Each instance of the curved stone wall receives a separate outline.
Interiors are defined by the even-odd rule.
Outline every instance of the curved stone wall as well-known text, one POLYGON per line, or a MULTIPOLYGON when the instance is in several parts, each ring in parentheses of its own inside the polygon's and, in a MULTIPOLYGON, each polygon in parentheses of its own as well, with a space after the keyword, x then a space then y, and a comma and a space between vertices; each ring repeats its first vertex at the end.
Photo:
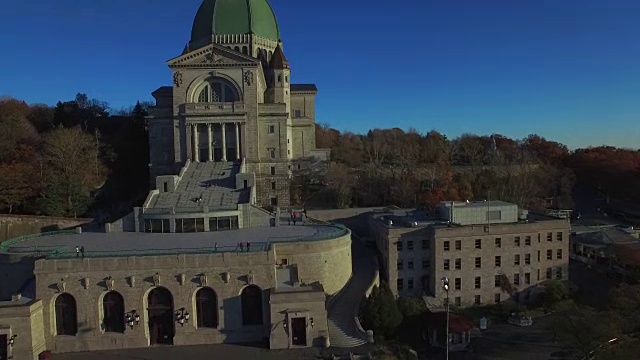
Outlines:
POLYGON ((323 285, 326 294, 330 295, 334 294, 344 287, 351 276, 352 272, 351 232, 350 231, 345 235, 334 239, 328 240, 309 241, 285 243, 277 243, 273 245, 276 259, 278 263, 283 259, 287 259, 288 264, 297 266, 299 279, 304 283, 310 283, 318 281, 323 285))

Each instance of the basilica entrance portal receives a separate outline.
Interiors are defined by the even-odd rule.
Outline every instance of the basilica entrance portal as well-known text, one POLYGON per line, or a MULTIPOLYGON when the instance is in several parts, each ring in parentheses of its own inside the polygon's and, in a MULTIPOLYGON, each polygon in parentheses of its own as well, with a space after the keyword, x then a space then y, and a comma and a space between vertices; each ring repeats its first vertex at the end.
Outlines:
POLYGON ((306 329, 306 318, 302 317, 291 318, 292 340, 292 345, 303 346, 307 346, 306 329))
POLYGON ((162 344, 173 344, 173 340, 175 331, 173 313, 173 299, 171 294, 166 288, 155 288, 148 294, 148 311, 150 343, 151 345, 162 344))

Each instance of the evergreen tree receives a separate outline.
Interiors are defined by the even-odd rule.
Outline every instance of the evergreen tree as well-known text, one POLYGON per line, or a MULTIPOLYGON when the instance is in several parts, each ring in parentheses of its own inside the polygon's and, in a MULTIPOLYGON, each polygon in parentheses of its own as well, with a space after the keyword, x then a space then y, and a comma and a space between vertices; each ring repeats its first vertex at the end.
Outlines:
POLYGON ((373 330, 375 338, 381 341, 393 339, 396 335, 398 328, 401 323, 403 318, 396 301, 392 293, 387 284, 383 283, 380 287, 375 286, 369 298, 365 300, 361 313, 362 326, 367 330, 373 330))

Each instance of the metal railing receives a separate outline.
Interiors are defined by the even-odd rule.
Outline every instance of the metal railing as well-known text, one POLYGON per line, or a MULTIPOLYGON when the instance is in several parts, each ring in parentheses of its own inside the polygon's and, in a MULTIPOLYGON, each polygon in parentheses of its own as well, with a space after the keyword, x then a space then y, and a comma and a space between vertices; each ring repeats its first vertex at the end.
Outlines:
POLYGON ((52 236, 66 234, 77 234, 76 230, 58 230, 60 231, 55 231, 33 234, 25 235, 3 241, 0 245, 0 252, 8 252, 11 246, 30 239, 41 237, 52 236))
MULTIPOLYGON (((138 256, 154 256, 188 254, 204 254, 234 252, 262 252, 270 250, 273 243, 285 243, 330 240, 348 234, 349 230, 341 224, 333 224, 329 225, 322 225, 323 230, 310 235, 297 238, 287 237, 269 237, 265 242, 251 242, 248 248, 245 242, 242 247, 238 245, 225 246, 214 246, 194 248, 136 249, 132 249, 108 251, 84 251, 84 257, 91 258, 123 257, 138 256)), ((15 247, 11 246, 29 239, 44 236, 51 236, 63 234, 77 234, 72 230, 59 231, 23 236, 6 241, 0 244, 0 251, 8 253, 41 255, 53 259, 62 259, 82 257, 81 253, 76 252, 75 246, 69 245, 50 245, 15 247)))
MULTIPOLYGON (((237 253, 256 252, 262 252, 268 250, 269 245, 268 242, 252 242, 247 249, 246 244, 241 248, 239 245, 235 246, 218 246, 195 248, 176 248, 154 249, 134 249, 107 251, 85 251, 84 257, 89 258, 131 257, 174 255, 183 255, 226 253, 233 252, 237 253)), ((69 246, 60 247, 47 254, 46 257, 52 259, 68 259, 84 256, 81 254, 76 254, 75 247, 69 246)))

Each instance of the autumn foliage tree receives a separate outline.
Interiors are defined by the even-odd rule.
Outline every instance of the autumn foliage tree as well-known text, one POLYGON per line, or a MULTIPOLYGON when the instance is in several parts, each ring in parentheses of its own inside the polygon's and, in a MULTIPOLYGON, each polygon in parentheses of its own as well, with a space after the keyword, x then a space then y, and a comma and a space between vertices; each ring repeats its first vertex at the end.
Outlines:
POLYGON ((47 135, 44 140, 42 162, 47 170, 44 175, 45 181, 45 188, 39 200, 44 213, 52 215, 67 216, 77 216, 84 213, 90 204, 91 192, 98 189, 105 182, 107 171, 99 158, 100 153, 98 139, 83 131, 77 126, 72 128, 57 128, 47 135))
MULTIPOLYGON (((573 169, 567 165, 572 154, 564 145, 533 134, 520 140, 497 134, 483 136, 464 134, 453 140, 434 130, 421 134, 414 130, 404 131, 398 128, 369 130, 366 134, 342 133, 325 125, 316 129, 317 146, 330 148, 333 162, 344 165, 353 178, 349 206, 434 206, 443 200, 480 200, 489 198, 509 201, 528 208, 542 208, 550 202, 557 207, 572 208, 571 192, 576 180, 573 169)), ((346 188, 341 188, 340 198, 349 198, 346 188)), ((339 173, 334 171, 328 178, 346 173, 346 169, 341 169, 339 173)))

